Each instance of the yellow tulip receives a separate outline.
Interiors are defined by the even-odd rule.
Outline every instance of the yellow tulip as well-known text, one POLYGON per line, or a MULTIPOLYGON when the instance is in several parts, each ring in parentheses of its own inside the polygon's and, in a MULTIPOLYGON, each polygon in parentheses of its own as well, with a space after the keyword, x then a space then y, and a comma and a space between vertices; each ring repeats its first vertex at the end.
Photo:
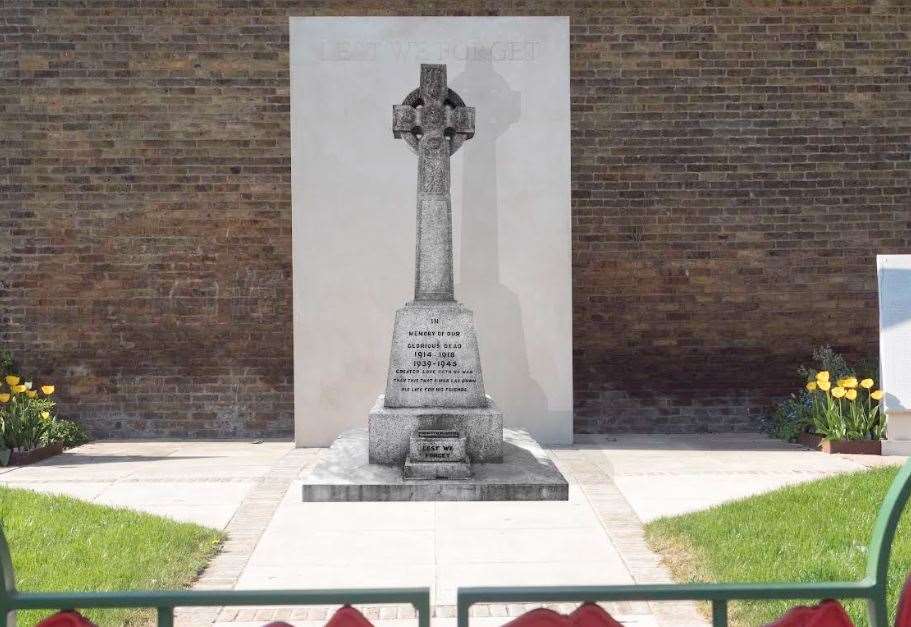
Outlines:
POLYGON ((48 396, 52 395, 55 391, 55 386, 51 385, 43 385, 45 386, 41 386, 41 390, 44 394, 48 396))
POLYGON ((857 390, 854 388, 848 388, 846 391, 845 396, 847 399, 852 401, 856 399, 857 397, 857 390))
POLYGON ((25 385, 19 384, 20 385, 15 385, 11 386, 11 390, 17 394, 25 392, 27 389, 25 385))
POLYGON ((40 415, 43 420, 49 420, 50 418, 50 413, 47 411, 42 411, 40 415))
POLYGON ((882 399, 884 394, 882 390, 876 390, 870 394, 871 398, 878 401, 882 399))
POLYGON ((843 387, 849 388, 856 388, 858 385, 858 381, 856 377, 847 377, 844 381, 843 387))
POLYGON ((26 394, 28 398, 32 399, 36 397, 37 397, 37 391, 31 390, 26 390, 26 394))
POLYGON ((830 373, 827 371, 821 371, 816 374, 816 380, 819 381, 829 381, 830 377, 830 373))
POLYGON ((812 392, 817 390, 817 383, 814 381, 809 381, 805 386, 806 390, 812 392))
POLYGON ((845 396, 846 391, 842 386, 837 386, 831 389, 831 393, 833 397, 839 399, 845 396))
POLYGON ((869 378, 868 378, 861 380, 859 385, 865 389, 869 389, 873 387, 874 383, 873 379, 869 378))
POLYGON ((15 386, 19 384, 20 382, 20 377, 13 375, 7 375, 5 378, 6 383, 10 386, 15 386))
POLYGON ((1 394, 0 395, 0 403, 6 403, 10 400, 11 396, 9 393, 3 393, 1 394))
POLYGON ((836 385, 842 387, 844 387, 844 383, 845 383, 847 379, 845 378, 840 378, 836 380, 836 385))
POLYGON ((826 379, 824 380, 818 380, 817 383, 819 389, 823 391, 827 391, 829 390, 831 386, 830 382, 826 379))

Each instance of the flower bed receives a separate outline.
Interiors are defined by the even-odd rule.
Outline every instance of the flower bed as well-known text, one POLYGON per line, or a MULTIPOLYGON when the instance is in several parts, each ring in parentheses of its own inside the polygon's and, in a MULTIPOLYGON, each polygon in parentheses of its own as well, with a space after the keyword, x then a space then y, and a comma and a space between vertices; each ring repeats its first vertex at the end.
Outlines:
POLYGON ((875 379, 870 375, 876 370, 870 365, 851 368, 842 356, 827 346, 814 351, 814 359, 820 368, 801 368, 799 372, 805 382, 804 389, 779 404, 771 420, 771 430, 773 435, 828 452, 880 454, 881 442, 885 435, 885 416, 880 403, 884 392, 876 388, 875 379))
POLYGON ((55 443, 25 451, 11 451, 7 466, 21 466, 34 463, 62 453, 65 447, 60 441, 55 443))
POLYGON ((84 443, 88 438, 80 426, 72 421, 59 418, 56 413, 56 404, 53 398, 57 388, 50 384, 34 385, 32 381, 24 381, 20 375, 11 373, 7 368, 7 373, 0 382, 0 466, 29 464, 62 452, 67 447, 84 443))
POLYGON ((877 455, 881 454, 881 440, 832 440, 810 433, 805 432, 800 434, 797 439, 798 443, 813 449, 819 450, 825 453, 834 454, 856 454, 877 455))
POLYGON ((805 385, 806 391, 810 393, 810 416, 813 433, 831 441, 879 441, 885 436, 885 419, 880 403, 884 393, 880 390, 875 390, 875 381, 870 377, 859 380, 856 376, 841 377, 832 385, 830 371, 819 371, 805 385))

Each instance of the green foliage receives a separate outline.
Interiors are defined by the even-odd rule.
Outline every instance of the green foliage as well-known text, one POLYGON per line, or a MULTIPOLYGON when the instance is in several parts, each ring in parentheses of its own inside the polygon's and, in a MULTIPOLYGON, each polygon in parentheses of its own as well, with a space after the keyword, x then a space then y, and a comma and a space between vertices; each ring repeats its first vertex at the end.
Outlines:
POLYGON ((26 451, 62 441, 65 446, 75 446, 89 440, 80 426, 71 421, 59 418, 56 414, 56 404, 53 398, 56 388, 52 385, 37 385, 29 381, 23 381, 21 376, 9 373, 0 382, 0 450, 15 450, 26 451))
POLYGON ((60 442, 67 448, 78 446, 89 441, 89 437, 81 425, 71 420, 65 419, 57 419, 52 421, 46 438, 48 443, 60 442))
POLYGON ((24 394, 13 394, 10 400, 0 408, 0 426, 2 426, 2 443, 6 448, 26 451, 47 444, 52 424, 52 413, 55 403, 48 397, 41 398, 37 396, 30 398, 24 394))
POLYGON ((814 379, 818 372, 824 371, 829 372, 832 380, 836 380, 858 374, 848 365, 847 360, 830 346, 826 345, 815 348, 812 355, 812 366, 801 365, 797 370, 798 374, 804 382, 814 379))
MULTIPOLYGON (((646 527, 647 540, 669 563, 676 580, 682 582, 784 582, 855 581, 863 577, 868 544, 875 518, 886 492, 896 473, 895 467, 836 476, 721 505, 701 512, 657 520, 646 527)), ((902 518, 894 541, 888 576, 889 607, 894 616, 898 596, 911 565, 911 520, 906 513, 902 518)), ((761 625, 771 622, 796 603, 792 601, 763 601, 759 602, 737 602, 732 605, 733 622, 738 625, 761 625)), ((868 625, 865 602, 849 599, 843 603, 857 626, 868 625)))
POLYGON ((14 366, 12 354, 8 349, 0 348, 0 378, 14 372, 14 366))
POLYGON ((801 433, 805 432, 812 422, 811 408, 812 404, 809 392, 803 390, 796 394, 792 394, 776 406, 767 427, 770 434, 774 437, 787 441, 795 441, 801 433))
POLYGON ((813 430, 816 434, 831 440, 856 440, 881 439, 885 437, 885 416, 878 399, 873 396, 877 393, 863 387, 857 389, 857 378, 852 378, 855 387, 841 388, 842 380, 836 383, 840 384, 828 391, 818 390, 812 393, 812 406, 811 413, 813 430), (853 399, 844 395, 854 393, 853 399))
MULTIPOLYGON (((0 519, 10 547, 19 590, 27 591, 53 591, 170 590, 188 586, 218 550, 224 534, 216 530, 128 510, 95 505, 74 499, 0 487, 0 519)), ((99 626, 137 625, 154 623, 154 611, 129 609, 114 610, 88 610, 83 613, 99 626)), ((45 610, 19 612, 18 625, 33 625, 51 612, 45 610)))
POLYGON ((877 374, 873 360, 862 360, 863 367, 852 367, 843 356, 829 346, 821 346, 814 350, 812 364, 799 366, 798 374, 806 385, 803 389, 776 405, 766 422, 765 429, 774 437, 794 442, 801 433, 810 431, 832 440, 883 439, 885 431, 885 417, 881 409, 877 391, 859 384, 862 380, 870 384, 877 374))
POLYGON ((63 443, 65 447, 77 446, 90 440, 80 424, 57 417, 55 409, 56 405, 52 396, 56 390, 53 385, 39 385, 26 381, 15 372, 12 354, 6 349, 0 348, 0 465, 5 464, 8 458, 8 451, 18 449, 24 451, 55 443, 63 443))

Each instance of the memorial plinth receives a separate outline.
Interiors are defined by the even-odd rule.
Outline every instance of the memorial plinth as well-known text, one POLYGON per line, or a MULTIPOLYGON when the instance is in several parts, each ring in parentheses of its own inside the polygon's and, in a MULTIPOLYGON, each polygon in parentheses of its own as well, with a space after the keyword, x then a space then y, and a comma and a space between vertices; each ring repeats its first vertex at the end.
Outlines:
POLYGON ((411 433, 418 429, 441 429, 460 430, 467 439, 470 459, 474 462, 498 462, 502 457, 502 414, 485 393, 477 340, 471 311, 456 302, 416 301, 398 310, 395 320, 386 390, 378 399, 369 415, 370 463, 393 464, 404 463, 411 433))
POLYGON ((380 396, 369 415, 368 430, 370 437, 369 459, 370 463, 389 464, 400 464, 404 462, 410 445, 410 435, 418 430, 457 430, 466 438, 466 449, 471 462, 486 463, 496 463, 502 460, 503 416, 488 397, 488 407, 472 409, 435 407, 391 408, 384 406, 384 397, 380 396))

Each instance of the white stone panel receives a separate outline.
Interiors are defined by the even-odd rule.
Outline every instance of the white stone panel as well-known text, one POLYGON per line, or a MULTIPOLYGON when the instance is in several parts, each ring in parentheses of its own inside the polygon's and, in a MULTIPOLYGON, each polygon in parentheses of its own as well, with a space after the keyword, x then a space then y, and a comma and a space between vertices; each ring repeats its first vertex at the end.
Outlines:
POLYGON ((394 314, 414 293, 416 159, 405 143, 392 137, 392 107, 417 86, 420 63, 446 63, 449 84, 476 112, 476 134, 451 158, 455 298, 474 312, 486 392, 497 401, 507 426, 524 428, 543 443, 569 443, 572 435, 569 23, 566 17, 309 17, 290 19, 295 390, 295 429, 298 446, 326 446, 342 431, 366 425, 372 402, 385 388, 394 314))
POLYGON ((887 417, 887 440, 883 447, 884 454, 911 454, 911 255, 878 255, 877 260, 880 318, 880 356, 881 386, 885 393, 883 402, 887 417))

